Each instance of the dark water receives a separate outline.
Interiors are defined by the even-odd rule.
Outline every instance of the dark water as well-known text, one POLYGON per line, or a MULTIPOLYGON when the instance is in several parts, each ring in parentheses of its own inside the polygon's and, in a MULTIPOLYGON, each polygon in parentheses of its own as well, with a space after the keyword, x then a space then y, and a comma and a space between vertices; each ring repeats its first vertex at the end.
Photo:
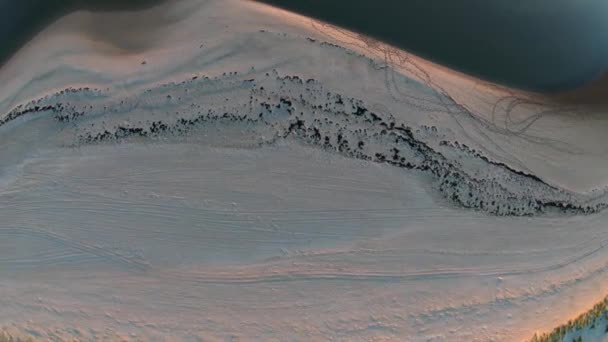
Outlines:
POLYGON ((260 0, 266 3, 281 7, 332 23, 379 39, 449 67, 489 80, 521 88, 544 91, 554 91, 576 87, 596 76, 608 66, 608 1, 604 0, 340 0, 260 0))

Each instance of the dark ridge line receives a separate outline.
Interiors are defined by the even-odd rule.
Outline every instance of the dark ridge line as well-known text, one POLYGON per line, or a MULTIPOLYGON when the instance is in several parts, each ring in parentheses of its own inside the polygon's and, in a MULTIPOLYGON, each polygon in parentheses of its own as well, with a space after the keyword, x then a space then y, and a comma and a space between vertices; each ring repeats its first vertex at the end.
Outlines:
MULTIPOLYGON (((440 154, 435 151, 427 144, 414 138, 412 129, 403 125, 397 127, 393 121, 389 124, 381 122, 379 123, 390 131, 394 130, 405 134, 407 138, 400 136, 399 140, 406 143, 411 147, 420 152, 431 165, 414 165, 409 162, 395 161, 398 151, 395 147, 396 152, 392 160, 388 159, 382 153, 376 153, 375 159, 360 153, 355 153, 345 147, 345 141, 340 141, 342 136, 338 135, 338 151, 359 159, 370 160, 380 163, 385 163, 407 169, 415 169, 429 171, 438 178, 443 177, 436 169, 441 168, 440 163, 428 157, 429 154, 439 156, 452 168, 457 169, 440 154)), ((187 123, 190 125, 211 120, 225 119, 252 122, 259 122, 259 120, 247 118, 247 115, 237 116, 233 114, 225 113, 220 116, 206 118, 202 115, 193 120, 180 119, 179 124, 183 125, 187 123)), ((184 132, 187 127, 179 128, 175 125, 171 127, 159 121, 153 123, 149 130, 152 134, 176 130, 180 133, 184 132)), ((144 129, 130 129, 118 126, 113 138, 119 139, 127 136, 131 133, 140 136, 148 136, 144 129)), ((282 136, 284 138, 305 128, 305 121, 297 118, 291 122, 282 136)), ((367 122, 383 121, 380 117, 359 105, 352 115, 369 115, 367 122)), ((112 133, 106 130, 98 135, 85 140, 99 142, 112 137, 112 133)), ((453 196, 452 200, 464 207, 480 209, 475 205, 470 205, 457 196, 453 196)), ((559 202, 544 202, 537 200, 538 205, 562 207, 559 202)), ((276 107, 280 108, 281 103, 291 107, 291 101, 281 96, 276 107)), ((319 144, 320 136, 318 129, 312 128, 315 132, 312 137, 315 142, 319 144)), ((302 80, 297 77, 283 77, 276 80, 294 80, 301 84, 302 80)), ((271 111, 272 106, 264 101, 260 105, 271 111)), ((332 147, 327 138, 326 142, 321 147, 332 147)), ((467 178, 458 173, 453 176, 460 178, 467 178)), ((334 113, 348 115, 342 111, 334 113)), ((572 205, 566 208, 577 208, 572 205)), ((338 102, 343 100, 339 97, 338 102)), ((293 113, 288 109, 289 114, 293 113)), ((304 134, 305 138, 309 136, 304 134)))
POLYGON ((56 105, 36 106, 28 108, 21 110, 14 110, 8 113, 4 118, 0 119, 0 126, 4 125, 10 122, 28 114, 35 114, 47 111, 51 111, 58 114, 61 110, 61 104, 56 105))
MULTIPOLYGON (((353 158, 392 165, 408 170, 415 169, 431 173, 440 185, 438 191, 461 207, 480 210, 500 216, 530 216, 543 213, 544 209, 555 208, 565 212, 573 211, 585 214, 596 212, 606 207, 605 203, 585 207, 565 200, 544 200, 524 195, 519 195, 510 191, 497 182, 488 183, 484 180, 475 180, 458 168, 444 156, 424 142, 415 138, 411 127, 402 124, 398 126, 391 120, 387 122, 382 117, 366 108, 361 100, 346 98, 351 102, 353 111, 349 113, 335 109, 330 110, 327 101, 324 105, 316 105, 305 100, 300 93, 300 99, 287 95, 274 94, 278 99, 274 105, 264 102, 258 104, 273 115, 273 108, 281 109, 284 105, 291 119, 282 117, 278 121, 288 123, 287 129, 278 136, 284 139, 292 135, 304 139, 304 143, 310 143, 324 149, 335 151, 353 158), (309 108, 323 111, 339 116, 354 117, 360 117, 371 127, 382 128, 381 132, 366 136, 370 139, 394 139, 394 144, 405 143, 422 161, 413 163, 400 156, 398 148, 394 147, 390 150, 391 154, 377 153, 371 156, 361 152, 365 145, 363 141, 356 143, 358 150, 351 149, 349 142, 339 133, 329 133, 338 135, 335 147, 328 135, 322 143, 320 129, 306 125, 306 121, 299 118, 294 113, 293 101, 298 101, 309 108), (492 194, 478 189, 491 185, 500 192, 492 194), (489 206, 481 199, 488 196, 495 199, 489 206), (501 201, 514 202, 501 205, 501 201)), ((100 143, 111 139, 119 141, 133 136, 146 137, 156 137, 166 133, 178 136, 194 129, 196 125, 208 122, 234 121, 270 125, 264 118, 262 112, 257 119, 252 119, 253 112, 240 115, 228 112, 220 113, 210 110, 192 119, 181 118, 171 126, 161 121, 153 121, 148 128, 116 126, 114 132, 107 129, 94 135, 81 135, 77 138, 80 143, 100 143)), ((65 123, 83 117, 84 112, 72 112, 65 115, 60 115, 67 110, 62 103, 54 105, 37 106, 13 111, 8 117, 12 119, 26 114, 50 110, 56 113, 55 120, 65 123)), ((545 187, 555 189, 537 177, 508 167, 503 163, 493 163, 483 156, 474 154, 473 156, 504 169, 510 174, 529 179, 545 187)), ((302 85, 322 85, 314 79, 304 80, 297 76, 276 77, 277 81, 289 81, 302 85)), ((334 105, 344 103, 342 95, 333 93, 334 105)), ((556 189, 558 195, 568 195, 564 190, 556 189)), ((253 97, 253 90, 264 91, 263 87, 250 89, 253 97)), ((73 93, 85 91, 84 89, 71 89, 73 93)), ((275 143, 275 139, 257 145, 275 143)), ((356 135, 357 131, 345 131, 356 135)), ((240 82, 251 84, 246 79, 240 82)), ((332 94, 328 92, 328 101, 332 94)), ((30 103, 38 103, 41 99, 30 103)), ((305 89, 310 92, 315 90, 305 89)), ((180 84, 193 81, 185 81, 180 84)))
POLYGON ((473 149, 471 149, 465 144, 459 144, 456 140, 457 145, 455 145, 451 142, 444 140, 439 142, 439 146, 447 146, 458 149, 480 159, 486 162, 491 165, 501 167, 513 173, 524 177, 529 178, 555 190, 560 190, 560 189, 546 182, 538 176, 516 169, 502 162, 491 160, 488 157, 473 149))

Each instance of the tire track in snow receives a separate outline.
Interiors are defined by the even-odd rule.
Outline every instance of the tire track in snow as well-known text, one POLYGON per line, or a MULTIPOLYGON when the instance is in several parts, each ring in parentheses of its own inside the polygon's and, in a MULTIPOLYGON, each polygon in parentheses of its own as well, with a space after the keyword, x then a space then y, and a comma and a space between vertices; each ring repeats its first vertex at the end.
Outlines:
MULTIPOLYGON (((63 247, 81 252, 87 254, 93 255, 107 261, 135 271, 147 271, 151 268, 147 263, 127 257, 118 253, 105 248, 99 247, 89 243, 68 238, 58 234, 49 231, 30 228, 0 228, 0 235, 19 236, 24 236, 32 238, 36 238, 58 244, 63 247)), ((40 263, 45 264, 51 260, 44 260, 40 263)), ((14 265, 19 266, 20 262, 15 262, 14 265)))
POLYGON ((608 240, 607 238, 597 247, 593 249, 549 265, 542 265, 523 268, 506 267, 500 268, 439 268, 409 272, 383 272, 361 271, 355 272, 331 270, 325 271, 318 270, 319 267, 312 264, 307 266, 311 269, 301 270, 292 270, 298 267, 297 263, 285 266, 285 270, 269 265, 259 266, 263 269, 267 268, 272 271, 261 271, 262 274, 248 274, 255 271, 256 266, 251 266, 244 274, 239 274, 238 270, 223 274, 219 272, 212 273, 184 272, 169 270, 159 270, 158 276, 193 284, 255 284, 312 281, 339 281, 372 282, 398 282, 419 281, 437 279, 450 279, 468 277, 501 277, 527 275, 555 271, 585 260, 603 250, 608 240))

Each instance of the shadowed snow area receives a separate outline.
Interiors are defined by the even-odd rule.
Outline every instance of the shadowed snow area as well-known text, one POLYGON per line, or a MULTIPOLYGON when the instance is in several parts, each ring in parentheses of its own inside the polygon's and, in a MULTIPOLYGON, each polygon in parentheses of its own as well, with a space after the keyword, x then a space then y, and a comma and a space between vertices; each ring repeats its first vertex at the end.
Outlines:
MULTIPOLYGON (((24 1, 0 0, 0 12, 2 16, 0 23, 0 66, 3 66, 8 59, 33 37, 47 26, 68 13, 81 9, 101 11, 113 11, 127 10, 132 11, 145 9, 162 3, 167 0, 39 0, 28 0, 24 1)), ((102 26, 84 25, 79 28, 80 33, 94 34, 102 26)), ((148 15, 146 19, 150 22, 157 20, 162 24, 162 17, 153 18, 148 15)), ((135 28, 132 24, 131 29, 135 28)))
POLYGON ((427 62, 405 52, 339 28, 252 2, 232 0, 178 1, 129 14, 76 12, 63 18, 38 35, 0 70, 0 248, 0 325, 35 337, 68 339, 185 340, 282 340, 509 341, 527 339, 537 330, 548 330, 585 310, 605 295, 607 251, 607 141, 608 117, 598 109, 558 105, 537 96, 484 83, 427 62), (78 29, 84 23, 103 23, 111 28, 89 36, 78 29), (161 14, 165 19, 159 27, 146 21, 161 14))

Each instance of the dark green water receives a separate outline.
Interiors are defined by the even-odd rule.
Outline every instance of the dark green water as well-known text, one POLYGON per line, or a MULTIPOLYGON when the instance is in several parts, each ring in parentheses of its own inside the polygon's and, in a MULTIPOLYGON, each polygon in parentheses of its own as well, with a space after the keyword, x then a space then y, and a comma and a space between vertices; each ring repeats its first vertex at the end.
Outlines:
POLYGON ((261 1, 335 24, 379 39, 449 67, 489 80, 521 88, 545 91, 561 90, 576 87, 597 76, 608 64, 608 1, 600 0, 265 0, 261 1))

